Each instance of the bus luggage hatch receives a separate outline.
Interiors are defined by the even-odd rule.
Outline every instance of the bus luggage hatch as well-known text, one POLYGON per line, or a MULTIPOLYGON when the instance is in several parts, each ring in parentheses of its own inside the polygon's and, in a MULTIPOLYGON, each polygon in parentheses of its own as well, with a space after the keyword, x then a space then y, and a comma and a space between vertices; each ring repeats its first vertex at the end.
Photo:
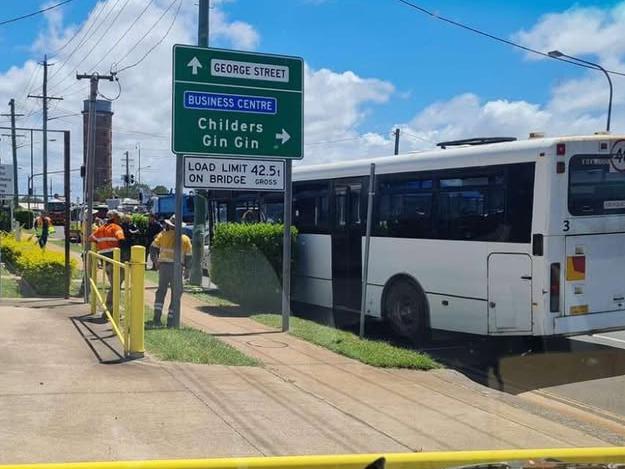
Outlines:
POLYGON ((495 253, 488 257, 488 311, 489 333, 532 332, 532 318, 531 291, 532 271, 531 258, 524 254, 505 254, 495 253))

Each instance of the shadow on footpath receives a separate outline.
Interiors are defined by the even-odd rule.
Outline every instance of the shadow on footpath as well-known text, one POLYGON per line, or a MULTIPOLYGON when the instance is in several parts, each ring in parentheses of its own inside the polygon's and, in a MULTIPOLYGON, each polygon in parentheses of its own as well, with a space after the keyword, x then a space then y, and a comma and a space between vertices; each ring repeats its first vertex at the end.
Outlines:
POLYGON ((108 323, 97 323, 93 316, 86 314, 87 315, 75 316, 69 318, 72 323, 98 361, 102 364, 117 364, 125 362, 130 360, 124 357, 121 345, 115 334, 108 323))

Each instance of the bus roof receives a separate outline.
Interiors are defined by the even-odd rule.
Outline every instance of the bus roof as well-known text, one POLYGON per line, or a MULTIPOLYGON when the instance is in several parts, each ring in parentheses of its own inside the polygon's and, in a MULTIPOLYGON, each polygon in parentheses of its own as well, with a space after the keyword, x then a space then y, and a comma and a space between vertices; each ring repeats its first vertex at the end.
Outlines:
POLYGON ((400 172, 423 171, 461 167, 483 166, 493 164, 504 164, 525 162, 536 160, 540 152, 545 151, 557 143, 564 143, 590 141, 604 141, 625 139, 625 136, 620 136, 600 134, 601 135, 536 138, 506 142, 470 146, 452 147, 445 149, 438 148, 417 152, 395 155, 294 167, 293 172, 293 179, 297 181, 338 178, 368 175, 371 163, 376 163, 376 174, 382 174, 400 172))

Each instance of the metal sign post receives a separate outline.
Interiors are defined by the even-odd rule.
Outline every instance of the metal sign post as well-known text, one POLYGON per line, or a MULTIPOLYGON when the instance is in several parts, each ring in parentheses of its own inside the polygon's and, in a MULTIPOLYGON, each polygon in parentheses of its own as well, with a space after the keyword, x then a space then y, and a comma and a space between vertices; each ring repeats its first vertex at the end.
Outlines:
POLYGON ((288 159, 287 164, 285 177, 286 187, 284 194, 284 222, 283 245, 283 257, 282 280, 283 285, 282 292, 282 331, 287 332, 290 328, 289 319, 290 321, 290 307, 291 267, 291 251, 292 197, 292 161, 288 159))

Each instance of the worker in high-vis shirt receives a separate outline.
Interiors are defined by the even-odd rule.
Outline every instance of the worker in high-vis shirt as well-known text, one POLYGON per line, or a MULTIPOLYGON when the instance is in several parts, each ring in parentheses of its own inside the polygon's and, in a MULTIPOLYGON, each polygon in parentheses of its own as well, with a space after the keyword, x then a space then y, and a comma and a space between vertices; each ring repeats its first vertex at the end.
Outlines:
MULTIPOLYGON (((120 215, 118 211, 114 210, 107 211, 107 220, 105 224, 95 229, 91 235, 90 240, 96 243, 96 249, 98 253, 109 258, 113 259, 113 250, 120 247, 120 242, 125 239, 124 232, 120 224, 120 215)), ((112 313, 113 279, 113 268, 111 263, 105 262, 105 270, 111 287, 107 295, 106 302, 107 309, 112 313)), ((107 318, 104 312, 100 319, 105 322, 107 318)))
MULTIPOLYGON (((166 294, 168 289, 172 291, 169 307, 167 321, 167 327, 173 327, 173 313, 180 303, 180 291, 176 298, 173 293, 174 267, 175 223, 175 215, 164 221, 165 230, 158 234, 152 243, 153 248, 157 251, 157 261, 159 276, 158 288, 155 295, 154 312, 153 322, 158 325, 161 324, 161 318, 166 294)), ((181 239, 182 256, 183 263, 186 257, 191 255, 192 248, 191 241, 188 236, 182 234, 181 239)))
POLYGON ((41 249, 45 249, 47 243, 49 235, 54 233, 55 229, 53 224, 51 220, 47 215, 47 211, 42 211, 40 215, 34 220, 34 229, 35 235, 38 239, 38 243, 41 249))

